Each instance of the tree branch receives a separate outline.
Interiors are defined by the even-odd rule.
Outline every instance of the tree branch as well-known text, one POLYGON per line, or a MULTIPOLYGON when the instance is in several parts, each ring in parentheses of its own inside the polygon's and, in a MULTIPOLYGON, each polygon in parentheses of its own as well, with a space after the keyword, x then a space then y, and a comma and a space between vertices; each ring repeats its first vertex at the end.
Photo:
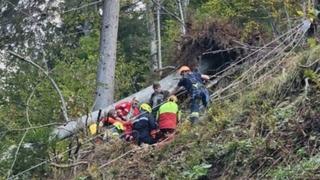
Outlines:
POLYGON ((19 144, 15 153, 14 160, 11 166, 11 167, 8 171, 7 179, 8 177, 8 180, 10 176, 14 166, 17 159, 18 153, 23 142, 25 137, 26 137, 26 136, 28 132, 28 130, 26 130, 22 138, 21 139, 19 144))
POLYGON ((60 168, 68 168, 84 164, 89 164, 89 162, 85 161, 81 161, 71 164, 59 164, 52 162, 51 161, 50 165, 60 168))
POLYGON ((179 22, 184 25, 184 22, 175 14, 171 12, 165 8, 160 4, 155 1, 156 0, 151 0, 151 1, 163 10, 167 13, 173 17, 179 22))
POLYGON ((316 63, 320 61, 320 59, 318 59, 309 65, 300 65, 302 64, 298 65, 303 68, 309 68, 316 64, 316 63))
POLYGON ((164 67, 159 69, 155 69, 154 72, 165 71, 163 70, 172 69, 173 70, 177 68, 174 66, 166 66, 164 67))
POLYGON ((99 165, 99 169, 103 168, 118 160, 127 155, 138 150, 142 149, 142 147, 138 147, 138 148, 133 149, 129 151, 128 151, 125 153, 110 161, 109 161, 106 163, 100 166, 99 165))
POLYGON ((17 129, 10 129, 10 131, 23 131, 28 130, 37 129, 45 127, 58 125, 62 125, 64 123, 50 123, 48 124, 36 126, 32 126, 27 128, 17 129))
POLYGON ((36 89, 38 86, 42 81, 38 83, 33 89, 30 95, 27 100, 26 107, 26 113, 25 111, 26 115, 27 121, 30 127, 32 127, 32 125, 30 121, 29 114, 29 104, 31 100, 35 93, 36 89))
POLYGON ((51 77, 47 71, 37 64, 32 61, 27 59, 27 58, 20 55, 10 50, 8 50, 8 53, 19 59, 29 63, 44 73, 50 81, 53 86, 57 92, 60 97, 62 105, 62 109, 64 117, 67 122, 69 121, 67 113, 66 103, 60 90, 58 86, 54 80, 51 77))

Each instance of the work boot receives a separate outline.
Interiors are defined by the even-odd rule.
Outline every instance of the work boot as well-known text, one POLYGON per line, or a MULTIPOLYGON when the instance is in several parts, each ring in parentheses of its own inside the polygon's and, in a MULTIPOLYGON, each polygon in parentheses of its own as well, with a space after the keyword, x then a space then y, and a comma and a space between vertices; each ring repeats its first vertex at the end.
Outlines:
POLYGON ((190 119, 191 124, 193 124, 197 122, 198 122, 199 118, 199 112, 192 112, 189 119, 190 119))

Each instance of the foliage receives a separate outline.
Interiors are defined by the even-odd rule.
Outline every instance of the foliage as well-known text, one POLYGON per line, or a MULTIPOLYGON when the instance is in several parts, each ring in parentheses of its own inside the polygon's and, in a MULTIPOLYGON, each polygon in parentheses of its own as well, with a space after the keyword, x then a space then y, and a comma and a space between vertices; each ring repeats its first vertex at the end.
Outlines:
MULTIPOLYGON (((318 137, 316 124, 319 116, 319 76, 313 68, 298 69, 298 64, 307 62, 312 64, 319 55, 315 37, 308 38, 309 47, 315 50, 301 58, 287 58, 284 74, 274 74, 259 87, 248 89, 242 94, 233 96, 228 100, 217 100, 208 111, 207 120, 192 128, 186 122, 179 129, 179 135, 175 142, 160 150, 138 152, 124 160, 117 162, 102 173, 114 177, 122 177, 124 169, 126 178, 137 174, 154 177, 177 179, 182 177, 192 179, 204 177, 213 178, 219 177, 226 178, 278 178, 309 177, 318 169, 319 160, 317 146, 314 142, 318 137), (300 93, 305 90, 301 83, 306 77, 310 80, 308 99, 300 93), (285 149, 287 154, 283 155, 285 149)), ((86 114, 91 110, 95 93, 95 84, 99 47, 100 16, 99 12, 100 4, 64 13, 62 11, 93 2, 89 0, 81 1, 71 0, 56 4, 51 4, 46 1, 28 1, 26 6, 17 1, 12 1, 13 5, 4 2, 0 2, 1 16, 0 32, 1 48, 12 49, 30 58, 44 68, 57 83, 67 102, 68 115, 73 118, 86 114), (55 24, 53 17, 61 17, 62 25, 55 24), (24 13, 34 13, 33 17, 24 13)), ((63 123, 59 98, 47 77, 28 64, 10 56, 1 56, 0 81, 0 137, 1 141, 0 154, 0 179, 5 178, 13 162, 17 147, 27 127, 45 125, 51 123, 63 123), (27 108, 30 124, 27 119, 27 108)), ((241 41, 247 42, 254 37, 260 37, 276 35, 294 25, 298 19, 305 15, 299 2, 291 0, 281 1, 269 0, 190 0, 187 19, 194 32, 215 19, 234 22, 241 28, 241 41)), ((146 86, 147 82, 151 80, 149 74, 149 41, 144 10, 139 11, 129 8, 133 1, 122 1, 123 10, 120 17, 116 72, 116 99, 121 99, 146 86)), ((59 153, 64 152, 73 138, 58 142, 48 140, 53 126, 29 130, 17 155, 17 159, 12 174, 16 174, 59 153)), ((162 30, 164 65, 171 65, 178 50, 177 42, 182 41, 179 23, 167 14, 162 14, 161 26, 162 30)), ((130 149, 128 144, 117 142, 111 147, 102 148, 102 154, 95 152, 93 159, 99 159, 90 165, 89 169, 83 168, 77 179, 99 178, 101 173, 97 168, 104 156, 108 160, 119 156, 122 152, 130 149)), ((54 168, 44 165, 25 174, 22 179, 52 178, 54 168)), ((175 1, 165 1, 164 6, 171 11, 178 14, 175 1)), ((306 14, 309 19, 315 17, 309 3, 306 14)), ((69 162, 67 155, 59 156, 61 162, 69 162)), ((58 172, 62 174, 68 170, 58 172)))
POLYGON ((212 165, 210 164, 202 163, 202 164, 194 166, 190 171, 183 172, 183 175, 188 178, 193 179, 198 179, 198 178, 206 175, 209 168, 211 168, 212 165))

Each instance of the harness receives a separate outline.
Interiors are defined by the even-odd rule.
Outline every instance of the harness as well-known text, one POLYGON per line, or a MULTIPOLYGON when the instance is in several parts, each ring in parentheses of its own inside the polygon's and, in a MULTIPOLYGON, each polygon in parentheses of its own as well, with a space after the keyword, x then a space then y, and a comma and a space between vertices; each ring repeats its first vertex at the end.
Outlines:
POLYGON ((200 93, 204 91, 205 87, 203 83, 202 84, 202 79, 200 79, 195 75, 197 74, 191 73, 189 74, 187 74, 185 78, 186 78, 191 81, 192 85, 191 94, 192 96, 196 96, 200 95, 200 93))

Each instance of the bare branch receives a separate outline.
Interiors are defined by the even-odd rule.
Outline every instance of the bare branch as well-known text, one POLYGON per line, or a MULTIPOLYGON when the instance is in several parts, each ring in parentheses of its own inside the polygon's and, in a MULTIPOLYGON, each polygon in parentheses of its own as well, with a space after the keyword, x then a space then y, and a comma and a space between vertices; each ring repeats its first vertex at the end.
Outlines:
POLYGON ((173 17, 180 23, 183 25, 184 25, 184 22, 175 14, 171 12, 165 8, 160 4, 154 0, 152 0, 152 2, 162 9, 164 11, 173 17))
POLYGON ((38 83, 33 89, 30 95, 27 100, 26 107, 26 113, 25 111, 26 115, 27 121, 30 127, 32 127, 32 125, 30 121, 29 110, 29 104, 31 100, 34 95, 37 88, 40 84, 42 81, 38 83))
POLYGON ((18 153, 23 142, 25 137, 26 137, 26 136, 28 132, 28 130, 26 130, 22 138, 21 139, 19 144, 16 150, 13 163, 12 163, 11 167, 8 171, 7 178, 9 179, 10 176, 14 166, 17 159, 18 153))
POLYGON ((69 121, 67 113, 66 103, 60 90, 58 86, 54 80, 51 77, 47 71, 37 64, 30 60, 25 57, 22 56, 10 50, 8 50, 8 53, 18 58, 19 59, 29 63, 44 73, 50 81, 53 86, 57 92, 60 97, 62 105, 62 109, 64 117, 67 122, 69 121))
POLYGON ((99 165, 99 169, 103 168, 118 160, 127 155, 138 150, 142 149, 142 147, 138 147, 138 148, 133 149, 129 151, 128 151, 125 153, 110 161, 109 161, 106 163, 100 166, 99 165))
POLYGON ((102 2, 103 1, 100 0, 93 2, 83 5, 79 7, 69 9, 62 12, 62 14, 63 14, 74 11, 85 8, 86 7, 98 4, 102 2))
POLYGON ((162 67, 161 69, 155 69, 154 72, 164 71, 165 70, 170 69, 174 70, 177 68, 174 66, 164 66, 166 67, 162 67))
POLYGON ((68 168, 84 164, 89 164, 89 162, 85 161, 81 161, 71 164, 59 164, 52 162, 51 161, 50 165, 60 168, 68 168))
POLYGON ((17 129, 10 129, 10 131, 23 131, 28 130, 37 129, 45 127, 53 126, 57 125, 61 125, 64 123, 50 123, 48 124, 36 126, 32 126, 27 128, 17 129))
POLYGON ((320 61, 320 59, 318 59, 309 65, 300 65, 302 64, 298 65, 303 68, 310 68, 311 67, 320 61))
POLYGON ((309 82, 309 78, 306 78, 304 79, 305 83, 305 92, 304 90, 305 95, 305 99, 308 99, 307 95, 308 96, 309 82))

